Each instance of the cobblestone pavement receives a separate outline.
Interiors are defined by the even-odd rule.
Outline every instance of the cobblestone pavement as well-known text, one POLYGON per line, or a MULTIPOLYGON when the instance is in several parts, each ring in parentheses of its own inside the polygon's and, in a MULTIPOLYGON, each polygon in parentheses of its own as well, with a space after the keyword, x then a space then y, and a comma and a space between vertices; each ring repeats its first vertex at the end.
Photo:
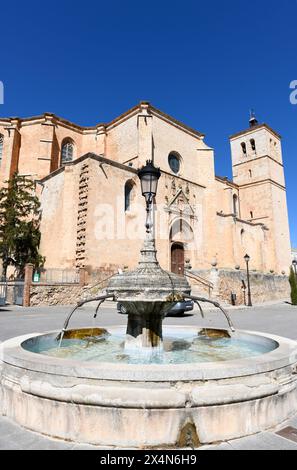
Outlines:
MULTIPOLYGON (((236 328, 255 330, 288 337, 297 341, 297 308, 284 302, 246 308, 229 308, 230 313, 236 328)), ((43 307, 25 308, 13 306, 0 307, 0 342, 11 337, 29 333, 46 331, 61 328, 66 315, 72 307, 43 307)), ((61 441, 48 438, 22 428, 5 417, 0 417, 0 449, 56 449, 75 450, 79 449, 94 450, 100 450, 100 447, 61 441)), ((296 416, 281 425, 276 429, 243 438, 230 441, 215 445, 201 447, 202 450, 208 449, 217 450, 232 450, 236 449, 263 450, 268 449, 281 450, 288 449, 297 450, 297 442, 280 436, 276 433, 281 429, 287 426, 297 427, 297 413, 296 416)), ((171 324, 198 325, 204 326, 219 327, 225 326, 225 320, 220 313, 212 310, 207 310, 205 321, 196 316, 196 311, 190 313, 183 317, 167 317, 164 323, 171 324)), ((126 324, 126 317, 117 313, 114 304, 108 303, 98 316, 98 325, 105 325, 126 324)), ((69 326, 86 326, 92 323, 92 314, 94 310, 93 305, 79 309, 69 326)))

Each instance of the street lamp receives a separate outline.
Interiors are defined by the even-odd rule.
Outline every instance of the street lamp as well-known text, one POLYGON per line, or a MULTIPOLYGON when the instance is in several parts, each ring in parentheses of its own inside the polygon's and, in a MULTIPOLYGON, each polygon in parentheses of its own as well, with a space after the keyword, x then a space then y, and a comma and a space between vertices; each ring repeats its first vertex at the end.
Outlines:
POLYGON ((294 269, 295 277, 297 277, 297 273, 296 268, 297 264, 297 260, 295 257, 292 262, 292 264, 294 269))
POLYGON ((146 165, 142 167, 142 168, 138 170, 138 176, 140 180, 141 184, 142 195, 145 197, 146 203, 146 210, 147 214, 146 221, 146 232, 149 233, 151 225, 150 224, 150 215, 153 199, 157 193, 157 189, 158 181, 161 175, 160 169, 155 167, 151 160, 147 160, 146 165))
POLYGON ((247 279, 248 293, 247 291, 248 299, 248 306, 252 306, 251 294, 250 283, 249 265, 250 257, 247 253, 244 257, 245 263, 246 261, 247 275, 247 279))

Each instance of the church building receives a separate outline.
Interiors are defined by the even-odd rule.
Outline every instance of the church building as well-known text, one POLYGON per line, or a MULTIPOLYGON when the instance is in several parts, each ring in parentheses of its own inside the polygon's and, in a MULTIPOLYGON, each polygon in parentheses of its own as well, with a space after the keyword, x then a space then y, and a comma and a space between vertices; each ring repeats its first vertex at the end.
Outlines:
POLYGON ((281 274, 287 273, 291 262, 291 253, 284 173, 280 135, 267 124, 259 124, 252 115, 248 128, 233 134, 230 138, 233 177, 231 181, 215 175, 214 150, 206 144, 203 134, 159 110, 147 102, 142 102, 109 123, 101 123, 93 127, 83 127, 50 113, 28 118, 0 118, 0 135, 1 183, 9 179, 15 171, 36 180, 36 189, 41 201, 41 254, 46 257, 45 268, 74 269, 84 267, 89 274, 106 270, 131 269, 136 266, 144 235, 145 203, 136 171, 150 159, 161 171, 155 204, 156 240, 159 262, 164 269, 183 274, 185 264, 201 276, 211 268, 233 270, 245 269, 244 254, 250 255, 250 267, 253 272, 281 274))

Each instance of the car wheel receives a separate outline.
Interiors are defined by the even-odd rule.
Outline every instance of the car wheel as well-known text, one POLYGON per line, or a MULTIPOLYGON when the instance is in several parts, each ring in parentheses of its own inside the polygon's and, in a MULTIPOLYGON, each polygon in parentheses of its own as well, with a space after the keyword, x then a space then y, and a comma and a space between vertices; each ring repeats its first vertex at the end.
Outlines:
POLYGON ((121 304, 119 310, 120 313, 122 314, 126 314, 127 312, 125 307, 121 304))

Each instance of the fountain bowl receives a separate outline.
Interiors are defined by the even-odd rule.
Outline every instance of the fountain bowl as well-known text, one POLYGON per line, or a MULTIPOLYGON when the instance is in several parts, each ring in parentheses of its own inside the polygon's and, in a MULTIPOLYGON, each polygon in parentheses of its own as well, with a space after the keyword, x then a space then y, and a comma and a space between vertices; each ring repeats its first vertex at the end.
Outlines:
MULTIPOLYGON (((0 412, 22 426, 45 435, 81 443, 128 448, 198 447, 203 444, 233 439, 262 431, 280 424, 297 411, 297 343, 288 339, 272 335, 240 330, 233 335, 237 338, 267 346, 270 351, 253 357, 213 362, 201 362, 177 364, 134 364, 85 361, 68 358, 57 358, 33 352, 29 349, 46 337, 56 337, 57 332, 26 335, 8 340, 1 345, 0 368, 0 412)), ((90 335, 90 329, 68 331, 68 338, 83 338, 90 335)), ((169 328, 191 332, 201 332, 203 328, 182 326, 169 328)), ((111 334, 124 327, 107 327, 100 330, 100 334, 111 334)), ((213 336, 229 335, 227 330, 212 329, 213 336)))

